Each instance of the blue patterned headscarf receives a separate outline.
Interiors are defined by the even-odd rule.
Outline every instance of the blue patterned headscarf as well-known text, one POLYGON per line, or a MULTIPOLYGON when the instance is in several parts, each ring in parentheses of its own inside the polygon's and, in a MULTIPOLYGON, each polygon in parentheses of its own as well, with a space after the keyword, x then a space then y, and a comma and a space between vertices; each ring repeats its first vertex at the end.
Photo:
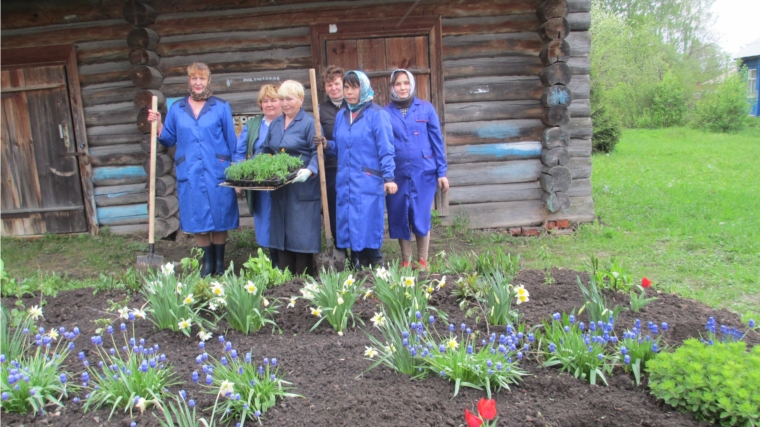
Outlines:
POLYGON ((359 102, 356 104, 347 104, 349 110, 353 112, 357 111, 362 108, 365 104, 372 101, 374 96, 374 92, 371 86, 369 79, 366 74, 360 71, 353 70, 346 72, 346 76, 351 73, 355 74, 358 78, 360 83, 360 93, 359 102))

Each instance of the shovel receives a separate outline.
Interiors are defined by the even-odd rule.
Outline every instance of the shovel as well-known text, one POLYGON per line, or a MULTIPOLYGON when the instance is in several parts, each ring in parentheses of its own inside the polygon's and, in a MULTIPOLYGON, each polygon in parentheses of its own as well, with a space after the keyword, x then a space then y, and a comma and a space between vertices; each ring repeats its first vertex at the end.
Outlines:
MULTIPOLYGON (((150 160, 149 183, 149 194, 148 207, 149 225, 148 229, 149 239, 149 254, 143 255, 137 257, 137 268, 146 269, 152 268, 157 269, 163 264, 163 256, 155 254, 154 235, 155 209, 155 185, 156 163, 157 121, 151 124, 151 143, 150 160)), ((152 110, 157 112, 157 96, 152 96, 152 110)))
MULTIPOLYGON (((323 267, 326 270, 343 271, 345 267, 345 254, 341 251, 335 250, 334 243, 329 216, 329 209, 326 188, 326 184, 323 149, 322 144, 317 148, 319 173, 321 192, 322 208, 326 242, 326 251, 320 253, 315 256, 316 271, 320 271, 323 267)), ((315 121, 316 135, 322 135, 318 104, 317 86, 315 69, 310 69, 310 82, 313 110, 313 114, 315 121)))

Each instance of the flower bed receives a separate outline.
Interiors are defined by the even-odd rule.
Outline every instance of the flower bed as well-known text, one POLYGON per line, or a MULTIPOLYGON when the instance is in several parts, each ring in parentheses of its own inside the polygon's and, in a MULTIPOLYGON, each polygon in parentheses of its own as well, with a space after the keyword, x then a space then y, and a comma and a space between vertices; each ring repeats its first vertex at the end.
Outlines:
MULTIPOLYGON (((433 374, 422 380, 415 380, 383 366, 367 371, 373 362, 364 356, 367 346, 373 345, 366 333, 380 340, 382 336, 371 320, 378 311, 379 300, 374 296, 358 299, 353 308, 358 326, 348 325, 341 336, 326 321, 310 332, 317 320, 307 299, 298 299, 290 309, 284 305, 307 284, 302 278, 266 290, 264 294, 269 301, 280 299, 283 304, 273 317, 279 329, 264 327, 248 335, 231 330, 225 320, 219 321, 211 339, 200 349, 196 326, 190 336, 168 330, 156 330, 148 320, 124 321, 137 337, 145 339, 146 345, 157 345, 181 384, 169 387, 173 395, 183 389, 201 415, 208 419, 217 396, 206 387, 203 367, 211 362, 195 359, 204 352, 220 361, 228 342, 234 343, 241 359, 250 351, 254 366, 270 367, 273 357, 277 359, 277 377, 289 382, 287 391, 301 396, 278 399, 262 416, 262 424, 276 426, 388 426, 411 425, 428 426, 465 425, 465 409, 478 414, 477 401, 486 396, 485 392, 462 386, 454 399, 454 384, 433 374), (199 372, 199 382, 192 382, 193 372, 199 372)), ((528 375, 491 395, 498 405, 498 425, 646 425, 685 426, 708 425, 695 420, 692 415, 678 413, 649 394, 644 380, 637 388, 632 374, 626 374, 619 365, 605 377, 610 386, 592 385, 554 367, 543 367, 530 355, 518 364, 528 375)), ((668 294, 661 294, 639 313, 622 311, 617 320, 619 336, 639 318, 645 323, 668 324, 667 331, 661 331, 661 345, 678 345, 684 340, 705 333, 705 324, 711 316, 720 324, 742 328, 738 316, 668 294)), ((46 329, 79 327, 81 335, 67 361, 69 371, 76 377, 84 370, 76 354, 86 349, 91 363, 96 360, 90 339, 103 324, 95 322, 101 318, 119 316, 116 312, 105 313, 110 301, 123 301, 126 295, 106 294, 93 295, 84 289, 60 293, 57 298, 49 298, 40 325, 46 329)), ((523 285, 531 300, 518 306, 522 323, 533 326, 552 319, 552 313, 569 313, 581 307, 584 301, 576 281, 577 272, 553 270, 554 284, 545 286, 543 271, 522 271, 513 283, 523 285)), ((160 411, 149 405, 142 414, 133 404, 132 416, 119 407, 109 422, 110 407, 84 413, 83 402, 74 403, 74 392, 62 400, 65 409, 49 408, 47 419, 3 412, 3 425, 31 424, 60 425, 159 425, 160 411)), ((453 279, 449 277, 447 286, 431 292, 429 306, 448 314, 447 322, 439 321, 441 334, 448 333, 448 322, 486 333, 486 322, 473 323, 473 318, 466 318, 451 290, 453 279)), ((624 306, 628 305, 629 295, 605 293, 608 298, 624 306)), ((146 301, 137 294, 128 303, 129 307, 140 308, 146 301)), ((373 280, 369 271, 354 275, 354 281, 373 280)), ((751 346, 759 341, 757 334, 751 334, 745 339, 751 346)), ((490 331, 502 334, 506 328, 492 326, 490 331)), ((28 308, 37 303, 32 298, 23 301, 28 308)), ((118 336, 122 319, 113 323, 118 336)), ((429 279, 441 280, 441 275, 432 274, 429 279)), ((9 307, 14 301, 6 299, 2 303, 9 307)))

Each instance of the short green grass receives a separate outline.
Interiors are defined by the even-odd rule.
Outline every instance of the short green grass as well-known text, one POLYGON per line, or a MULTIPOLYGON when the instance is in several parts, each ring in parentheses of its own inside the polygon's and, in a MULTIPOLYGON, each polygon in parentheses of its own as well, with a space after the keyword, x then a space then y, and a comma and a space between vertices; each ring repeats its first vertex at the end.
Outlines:
MULTIPOLYGON (((510 239, 503 249, 520 253, 525 266, 539 269, 546 266, 546 255, 542 260, 541 251, 549 254, 553 266, 583 270, 591 254, 606 260, 613 256, 625 263, 627 270, 636 277, 646 276, 654 281, 659 289, 699 300, 709 305, 757 317, 760 313, 760 200, 757 193, 760 186, 760 174, 755 173, 760 155, 760 128, 754 127, 737 134, 711 134, 684 128, 653 130, 626 130, 614 153, 593 156, 593 195, 599 221, 581 226, 574 236, 510 239)), ((488 235, 482 235, 472 243, 480 247, 488 247, 492 241, 488 235)))

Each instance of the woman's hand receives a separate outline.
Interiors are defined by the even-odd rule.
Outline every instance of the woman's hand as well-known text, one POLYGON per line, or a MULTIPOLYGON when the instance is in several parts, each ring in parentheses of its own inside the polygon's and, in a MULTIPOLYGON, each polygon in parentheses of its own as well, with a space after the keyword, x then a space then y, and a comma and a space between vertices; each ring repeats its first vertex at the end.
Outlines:
POLYGON ((293 183, 298 183, 305 182, 312 174, 312 172, 308 169, 303 168, 298 171, 296 176, 293 181, 293 183))
POLYGON ((322 146, 324 150, 329 150, 330 148, 325 137, 316 135, 313 138, 313 142, 315 147, 317 148, 321 145, 322 146))
POLYGON ((391 194, 391 195, 396 193, 398 189, 397 184, 394 182, 386 182, 384 185, 384 190, 385 194, 391 194))
POLYGON ((438 180, 438 185, 440 189, 444 192, 447 192, 449 189, 449 183, 447 177, 439 177, 438 180))
POLYGON ((161 113, 158 111, 149 109, 148 111, 148 115, 147 120, 152 123, 157 121, 160 125, 161 121, 161 113))

